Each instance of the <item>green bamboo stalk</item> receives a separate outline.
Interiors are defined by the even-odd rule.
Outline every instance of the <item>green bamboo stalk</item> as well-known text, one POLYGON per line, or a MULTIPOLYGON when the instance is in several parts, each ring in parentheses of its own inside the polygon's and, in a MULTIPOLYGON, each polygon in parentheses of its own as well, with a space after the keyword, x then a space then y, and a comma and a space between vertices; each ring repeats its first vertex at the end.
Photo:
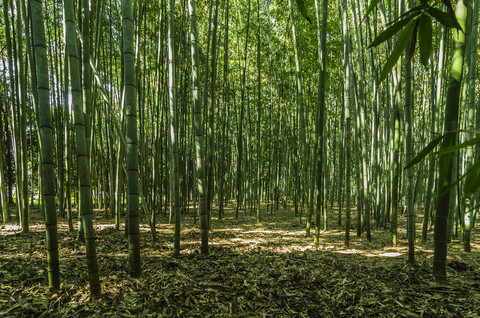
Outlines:
POLYGON ((320 27, 320 14, 317 0, 315 0, 315 7, 317 26, 318 57, 320 67, 318 77, 318 85, 316 109, 316 114, 315 132, 316 138, 313 164, 317 164, 316 175, 316 194, 317 198, 315 229, 315 235, 314 242, 317 246, 319 244, 320 224, 320 215, 323 214, 324 218, 324 230, 327 230, 327 217, 322 200, 323 184, 323 164, 325 155, 324 155, 323 151, 325 147, 324 128, 325 116, 325 85, 326 63, 326 42, 328 5, 327 0, 323 0, 322 5, 322 22, 320 27), (320 155, 319 151, 323 152, 320 155))
POLYGON ((64 0, 65 20, 67 51, 71 75, 72 96, 72 100, 74 111, 74 116, 76 136, 76 149, 78 176, 80 188, 79 209, 81 222, 83 229, 85 243, 90 290, 93 296, 96 297, 100 294, 100 285, 98 265, 96 251, 95 235, 92 218, 92 193, 90 183, 90 173, 87 147, 86 128, 82 99, 82 95, 80 58, 78 53, 76 37, 76 29, 73 5, 73 0, 64 0))
POLYGON ((39 100, 39 110, 38 114, 40 134, 40 139, 42 155, 42 161, 44 181, 43 198, 45 212, 46 234, 47 259, 48 265, 48 279, 49 287, 53 289, 60 289, 60 283, 59 256, 58 248, 57 225, 56 207, 55 178, 53 142, 53 127, 50 106, 48 71, 48 61, 46 53, 46 44, 42 5, 42 1, 38 0, 32 0, 30 3, 32 15, 33 39, 35 54, 37 84, 37 88, 39 100))
POLYGON ((303 156, 303 180, 302 184, 304 185, 302 199, 303 204, 307 206, 307 211, 306 215, 307 219, 306 231, 306 235, 309 236, 311 227, 311 211, 308 207, 307 201, 308 187, 309 184, 307 175, 308 175, 308 150, 305 127, 305 116, 306 112, 304 108, 303 95, 304 93, 301 64, 298 49, 295 18, 291 1, 289 0, 290 19, 291 21, 293 45, 295 58, 296 74, 296 87, 297 85, 296 97, 299 114, 300 138, 301 149, 303 156))
POLYGON ((168 0, 168 7, 168 72, 169 76, 168 80, 169 94, 169 111, 170 133, 170 167, 172 174, 173 182, 171 182, 173 195, 173 211, 175 223, 174 240, 174 255, 177 256, 180 254, 180 206, 179 185, 178 162, 178 148, 177 144, 178 138, 177 133, 176 114, 175 110, 176 106, 176 81, 175 70, 176 68, 174 32, 174 10, 175 4, 174 0, 168 0))
POLYGON ((350 36, 348 22, 348 16, 346 0, 342 0, 342 17, 343 39, 343 56, 344 60, 343 62, 344 80, 345 84, 343 94, 344 94, 345 126, 345 144, 346 154, 345 158, 346 172, 345 174, 346 178, 345 184, 346 188, 346 210, 345 233, 345 245, 349 246, 351 218, 351 208, 350 204, 351 198, 351 153, 350 142, 351 118, 350 111, 351 107, 350 96, 350 89, 351 73, 349 60, 350 58, 350 36))
MULTIPOLYGON (((470 60, 468 66, 468 72, 469 76, 468 81, 468 111, 467 115, 468 129, 468 139, 472 139, 474 137, 473 132, 475 128, 475 98, 476 66, 477 44, 478 30, 479 10, 480 0, 476 0, 468 4, 473 15, 471 22, 469 25, 470 30, 469 38, 470 46, 470 52, 465 53, 470 55, 470 60)), ((464 252, 471 252, 471 236, 473 212, 473 198, 469 198, 465 204, 466 210, 464 216, 464 252)), ((466 167, 467 171, 472 167, 474 158, 473 145, 467 148, 466 158, 467 162, 466 167)))
POLYGON ((191 41, 192 69, 192 93, 194 113, 195 147, 196 161, 197 183, 199 200, 201 237, 201 248, 202 254, 208 254, 208 226, 205 182, 204 161, 204 153, 203 149, 204 141, 202 113, 199 96, 200 92, 199 81, 199 77, 198 44, 198 34, 196 20, 196 7, 195 0, 189 0, 188 3, 190 19, 191 41))
POLYGON ((129 273, 133 277, 141 276, 140 240, 139 219, 139 191, 138 158, 137 121, 137 109, 136 105, 137 97, 135 62, 134 26, 133 15, 132 0, 122 0, 122 29, 124 69, 125 99, 126 121, 126 149, 125 149, 127 169, 127 202, 128 226, 129 273))
MULTIPOLYGON (((456 19, 463 30, 454 30, 454 34, 452 62, 449 75, 449 83, 447 93, 447 102, 445 108, 445 134, 440 148, 440 152, 445 149, 455 145, 457 133, 460 94, 463 70, 465 45, 465 33, 461 31, 466 29, 466 19, 468 10, 463 0, 459 0, 455 12, 456 19)), ((449 153, 440 155, 439 162, 440 167, 439 174, 439 197, 437 203, 437 212, 435 218, 434 243, 433 274, 436 282, 446 282, 447 233, 447 221, 449 213, 451 185, 453 168, 453 153, 449 153)))

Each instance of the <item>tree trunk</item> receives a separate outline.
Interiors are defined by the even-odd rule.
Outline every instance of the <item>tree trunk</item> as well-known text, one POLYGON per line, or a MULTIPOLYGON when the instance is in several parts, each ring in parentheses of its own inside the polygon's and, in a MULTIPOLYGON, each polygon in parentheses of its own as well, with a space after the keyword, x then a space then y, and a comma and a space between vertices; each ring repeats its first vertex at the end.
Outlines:
POLYGON ((344 95, 345 123, 345 131, 346 167, 346 174, 345 172, 346 179, 345 183, 346 187, 346 210, 345 233, 345 245, 349 246, 351 214, 350 206, 351 196, 351 184, 350 180, 351 168, 350 133, 351 126, 350 105, 350 89, 351 73, 349 60, 350 58, 350 36, 348 22, 348 16, 346 0, 342 0, 342 17, 343 39, 343 59, 344 82, 345 84, 343 93, 344 95))
POLYGON ((315 0, 315 7, 317 26, 317 34, 318 56, 320 67, 318 77, 318 85, 316 111, 315 136, 315 146, 313 164, 316 165, 316 206, 315 237, 314 242, 317 246, 319 244, 320 226, 320 215, 324 215, 324 230, 327 230, 327 218, 326 209, 323 209, 324 205, 322 200, 323 196, 323 164, 326 160, 326 153, 323 152, 325 148, 324 128, 325 116, 325 85, 326 63, 326 57, 327 53, 326 48, 327 19, 328 5, 327 0, 322 0, 322 22, 320 27, 320 14, 317 0, 315 0))
POLYGON ((141 275, 140 243, 139 216, 139 186, 138 163, 137 119, 137 109, 136 105, 137 97, 137 90, 136 86, 137 82, 135 71, 135 54, 133 10, 131 0, 122 0, 122 32, 123 46, 125 98, 126 122, 126 134, 127 144, 125 154, 126 154, 127 176, 127 203, 128 225, 129 274, 133 277, 137 277, 141 275))
MULTIPOLYGON (((468 129, 468 139, 472 139, 474 137, 473 132, 475 128, 475 92, 476 70, 477 40, 478 30, 479 9, 480 1, 476 0, 468 4, 471 14, 473 11, 473 16, 469 26, 467 33, 469 35, 470 51, 465 53, 470 55, 470 59, 468 67, 468 72, 469 76, 468 81, 468 111, 467 115, 468 129)), ((464 252, 471 252, 471 235, 473 212, 472 214, 475 204, 472 204, 474 197, 467 199, 465 206, 466 209, 464 217, 464 252)), ((472 167, 474 158, 473 157, 473 145, 467 148, 466 158, 467 162, 466 167, 467 172, 472 167)))
POLYGON ((173 211, 175 224, 174 239, 174 255, 178 256, 180 253, 180 189, 178 169, 178 147, 177 142, 178 138, 177 134, 176 113, 176 81, 175 72, 176 66, 174 32, 174 8, 175 4, 174 0, 168 0, 168 53, 169 91, 169 111, 170 133, 170 168, 172 173, 173 181, 171 183, 173 187, 173 211))
MULTIPOLYGON (((437 204, 437 212, 435 218, 434 245, 434 249, 433 272, 435 281, 440 282, 446 281, 447 234, 447 221, 449 213, 451 184, 453 168, 453 153, 449 153, 440 155, 439 162, 440 167, 439 176, 439 196, 437 204)), ((447 93, 447 101, 445 109, 445 135, 442 143, 440 147, 440 152, 444 149, 455 145, 457 133, 460 92, 462 77, 464 60, 465 40, 465 35, 462 31, 454 30, 454 46, 447 93)), ((467 8, 462 0, 457 5, 455 14, 458 21, 463 30, 466 30, 466 26, 467 8)))
POLYGON ((296 93, 297 106, 299 111, 300 139, 301 148, 303 156, 302 158, 303 162, 303 180, 302 202, 307 208, 306 219, 307 217, 306 236, 310 236, 311 220, 311 212, 307 205, 308 183, 308 151, 305 128, 305 112, 303 100, 303 83, 301 65, 297 42, 296 31, 295 18, 291 1, 289 0, 290 17, 292 29, 292 33, 294 52, 295 58, 297 95, 296 93))
POLYGON ((48 62, 46 52, 46 44, 42 5, 42 2, 38 0, 32 0, 31 2, 33 41, 35 49, 37 80, 37 88, 39 96, 39 110, 38 114, 40 134, 40 139, 42 155, 42 161, 44 180, 43 199, 45 212, 46 234, 47 259, 48 263, 48 279, 49 287, 53 289, 60 289, 60 283, 59 256, 58 248, 57 227, 55 181, 53 141, 53 126, 49 98, 48 62))
POLYGON ((64 4, 66 27, 66 31, 67 53, 69 56, 71 75, 72 97, 72 101, 74 109, 74 115, 76 135, 76 145, 77 165, 80 190, 80 205, 79 209, 82 222, 86 249, 89 281, 90 283, 90 290, 93 296, 98 296, 100 293, 100 286, 98 266, 96 254, 95 236, 92 219, 92 193, 90 183, 89 158, 88 158, 86 134, 85 129, 85 121, 82 103, 82 94, 80 60, 77 48, 76 33, 76 29, 74 17, 73 0, 64 0, 64 4))
POLYGON ((202 254, 208 254, 208 228, 207 211, 205 187, 204 156, 203 146, 204 142, 202 112, 199 97, 199 69, 197 42, 198 34, 196 20, 196 7, 195 0, 189 0, 188 2, 190 19, 191 39, 192 71, 192 93, 194 113, 195 146, 197 182, 199 201, 201 236, 201 248, 202 254))

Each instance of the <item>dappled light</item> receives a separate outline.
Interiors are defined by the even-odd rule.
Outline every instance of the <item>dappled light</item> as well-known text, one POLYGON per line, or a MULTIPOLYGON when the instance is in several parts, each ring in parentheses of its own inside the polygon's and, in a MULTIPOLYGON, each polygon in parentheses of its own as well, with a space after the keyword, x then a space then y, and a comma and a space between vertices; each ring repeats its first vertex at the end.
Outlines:
MULTIPOLYGON (((129 279, 126 262, 128 255, 123 224, 118 232, 101 212, 95 215, 95 226, 103 298, 97 302, 90 298, 81 260, 86 249, 67 228, 63 220, 59 221, 60 268, 64 283, 58 292, 50 293, 46 287, 44 243, 44 223, 34 222, 30 235, 20 234, 21 228, 6 225, 0 228, 2 255, 0 259, 0 302, 15 307, 16 312, 45 313, 52 306, 57 306, 60 313, 108 314, 112 312, 130 314, 161 312, 168 315, 180 312, 198 315, 203 311, 228 315, 229 311, 256 314, 288 315, 302 312, 310 314, 328 312, 332 308, 346 315, 352 315, 360 309, 374 308, 378 311, 391 314, 406 307, 452 311, 448 304, 431 307, 430 300, 436 299, 437 295, 456 295, 475 286, 470 277, 480 277, 478 270, 480 262, 473 254, 462 256, 454 249, 449 260, 451 283, 442 290, 429 284, 432 254, 431 242, 417 245, 417 262, 413 267, 406 263, 407 248, 403 243, 392 247, 383 231, 373 231, 377 243, 370 243, 361 238, 352 237, 350 248, 343 245, 343 234, 341 230, 322 231, 318 246, 304 234, 305 222, 299 222, 290 208, 281 213, 267 214, 263 223, 257 225, 251 212, 237 220, 230 213, 221 220, 213 218, 210 234, 210 256, 201 255, 199 251, 199 230, 190 217, 183 218, 180 256, 172 257, 174 228, 163 219, 156 225, 157 241, 153 242, 146 222, 140 224, 143 265, 143 275, 138 279, 129 279), (88 306, 79 312, 79 306, 88 306), (153 302, 143 302, 147 297, 153 302)), ((466 296, 470 303, 451 298, 450 303, 459 305, 454 312, 461 313, 475 307, 478 299, 466 296)), ((479 246, 473 245, 475 253, 479 253, 479 246)))
POLYGON ((385 253, 379 254, 379 256, 384 257, 397 257, 402 255, 401 253, 393 252, 389 252, 385 253))
POLYGON ((160 0, 5 0, 0 6, 0 317, 410 317, 480 317, 480 244, 477 237, 480 184, 480 121, 478 47, 479 0, 337 0, 160 0))

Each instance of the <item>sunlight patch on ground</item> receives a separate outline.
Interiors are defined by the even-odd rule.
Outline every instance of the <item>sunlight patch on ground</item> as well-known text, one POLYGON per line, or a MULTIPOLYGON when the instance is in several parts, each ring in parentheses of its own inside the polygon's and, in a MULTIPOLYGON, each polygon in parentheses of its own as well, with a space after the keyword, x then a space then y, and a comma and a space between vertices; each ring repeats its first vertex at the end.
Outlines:
POLYGON ((45 230, 45 224, 43 223, 37 223, 29 225, 29 227, 30 231, 34 230, 41 231, 45 230))
MULTIPOLYGON (((4 236, 17 234, 18 233, 22 233, 22 228, 20 225, 16 224, 4 224, 0 225, 0 236, 4 236)), ((40 222, 36 222, 38 223, 33 223, 29 225, 29 233, 24 233, 27 234, 32 233, 41 232, 45 230, 45 224, 40 222)), ((62 226, 60 225, 56 225, 60 228, 62 226)))
POLYGON ((232 241, 244 244, 256 244, 261 240, 252 240, 246 239, 235 238, 231 239, 232 241))
POLYGON ((348 249, 344 250, 334 251, 335 253, 351 255, 354 254, 359 254, 368 257, 391 257, 389 258, 398 257, 404 255, 404 253, 388 251, 387 252, 383 251, 366 251, 355 249, 348 249))
POLYGON ((480 249, 480 244, 471 242, 471 250, 473 251, 474 249, 478 249, 476 250, 480 249))
POLYGON ((345 254, 364 254, 364 252, 359 250, 353 249, 345 249, 347 250, 337 251, 336 252, 336 253, 345 254))
POLYGON ((302 252, 310 250, 312 250, 312 247, 310 246, 291 245, 290 245, 288 245, 278 249, 279 250, 283 253, 290 253, 293 251, 298 251, 302 252))
POLYGON ((320 231, 321 236, 322 235, 335 236, 344 235, 345 233, 344 231, 338 230, 330 230, 328 231, 320 231))
POLYGON ((139 227, 140 231, 150 232, 150 228, 148 224, 140 224, 139 227))
POLYGON ((332 245, 322 245, 318 247, 321 250, 327 250, 327 251, 336 249, 336 246, 332 245))
POLYGON ((18 225, 9 224, 5 224, 0 226, 1 233, 2 237, 4 235, 10 235, 15 233, 16 232, 21 230, 21 227, 18 225))
POLYGON ((115 224, 98 224, 100 225, 95 225, 96 230, 103 230, 109 228, 115 229, 113 228, 115 228, 115 224))
POLYGON ((395 252, 386 252, 388 253, 383 253, 378 255, 378 256, 383 257, 397 257, 402 255, 401 253, 395 252))
POLYGON ((282 236, 305 236, 305 231, 291 232, 279 230, 250 230, 248 231, 244 231, 240 233, 243 234, 272 234, 282 236))
POLYGON ((171 228, 170 228, 166 226, 164 226, 164 224, 159 225, 161 226, 157 225, 156 228, 156 233, 158 234, 163 233, 163 234, 167 233, 169 234, 173 231, 173 227, 171 228))
POLYGON ((270 234, 273 233, 278 233, 278 231, 264 230, 253 230, 251 231, 245 231, 241 233, 245 234, 249 234, 264 233, 270 234))
POLYGON ((280 235, 281 234, 287 236, 305 236, 305 231, 290 232, 278 231, 280 235))

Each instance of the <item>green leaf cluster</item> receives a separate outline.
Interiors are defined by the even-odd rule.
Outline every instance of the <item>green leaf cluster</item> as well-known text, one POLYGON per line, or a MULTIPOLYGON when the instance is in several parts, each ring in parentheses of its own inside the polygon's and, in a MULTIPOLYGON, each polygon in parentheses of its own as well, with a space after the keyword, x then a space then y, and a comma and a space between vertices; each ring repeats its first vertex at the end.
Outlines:
MULTIPOLYGON (((480 189, 480 162, 473 166, 464 174, 453 184, 450 186, 452 187, 456 186, 462 179, 465 179, 463 198, 463 200, 469 199, 473 194, 477 193, 480 189)), ((433 140, 423 149, 405 166, 405 169, 412 167, 417 164, 421 161, 436 148, 436 147, 444 138, 448 133, 443 135, 442 135, 433 140)), ((480 137, 476 137, 459 144, 452 146, 437 152, 432 153, 437 157, 455 152, 475 145, 480 144, 480 137)))
MULTIPOLYGON (((448 0, 443 0, 448 12, 443 11, 430 5, 429 0, 422 0, 420 4, 412 8, 403 14, 393 22, 370 43, 369 48, 375 47, 385 42, 401 31, 401 33, 393 49, 382 70, 380 80, 383 81, 391 71, 404 51, 408 48, 407 55, 407 62, 413 57, 418 37, 418 43, 420 54, 420 62, 427 67, 432 48, 432 18, 441 24, 448 28, 454 28, 461 29, 456 19, 451 5, 448 0)), ((367 15, 373 12, 379 1, 380 0, 372 0, 366 12, 367 15)))

